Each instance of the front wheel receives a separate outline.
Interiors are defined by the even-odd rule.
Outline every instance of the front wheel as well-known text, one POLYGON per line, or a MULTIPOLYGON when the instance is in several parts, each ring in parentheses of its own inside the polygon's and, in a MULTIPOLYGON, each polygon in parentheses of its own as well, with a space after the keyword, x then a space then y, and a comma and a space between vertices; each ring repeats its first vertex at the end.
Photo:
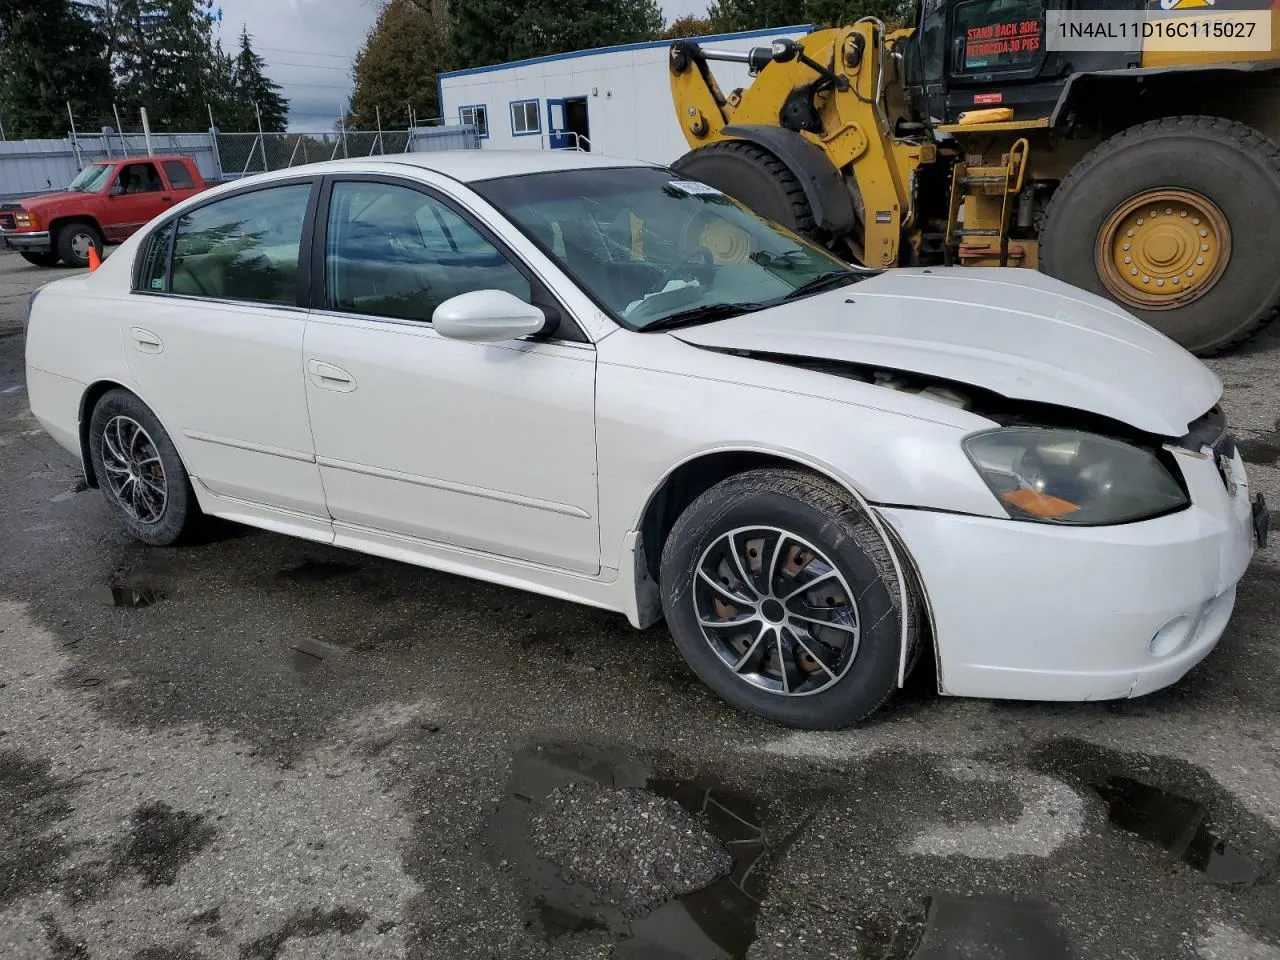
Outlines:
POLYGON ((762 469, 728 478, 699 497, 683 512, 665 543, 661 565, 662 600, 669 627, 682 656, 699 677, 724 700, 746 711, 798 728, 831 729, 852 725, 874 713, 896 690, 905 617, 909 663, 918 643, 915 593, 909 589, 904 611, 900 582, 888 549, 868 517, 844 490, 828 480, 801 471, 762 469))
POLYGON ((1251 336, 1274 316, 1280 303, 1280 273, 1274 269, 1274 252, 1280 244, 1280 147, 1245 124, 1214 117, 1180 115, 1137 125, 1101 143, 1072 170, 1052 195, 1040 239, 1041 268, 1047 273, 1111 299, 1186 348, 1202 356, 1216 353, 1251 336))
POLYGON ((104 249, 102 236, 92 224, 76 222, 63 226, 58 232, 56 242, 57 253, 65 264, 74 267, 85 267, 89 265, 90 250, 95 249, 100 258, 104 249))
POLYGON ((151 545, 168 546, 179 542, 192 530, 199 516, 199 509, 186 471, 171 439, 150 409, 138 398, 125 390, 117 389, 104 394, 94 408, 89 425, 89 447, 95 476, 115 516, 135 538, 151 545))

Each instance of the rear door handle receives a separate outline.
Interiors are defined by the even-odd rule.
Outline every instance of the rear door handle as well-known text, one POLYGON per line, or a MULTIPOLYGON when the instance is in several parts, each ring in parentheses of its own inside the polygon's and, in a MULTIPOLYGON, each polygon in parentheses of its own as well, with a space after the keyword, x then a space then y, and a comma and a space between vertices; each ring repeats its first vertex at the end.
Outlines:
POLYGON ((322 388, 339 392, 350 392, 356 390, 356 383, 353 377, 344 370, 332 364, 312 359, 307 362, 308 374, 313 383, 322 388))
POLYGON ((162 340, 155 334, 145 329, 138 327, 131 327, 130 332, 135 348, 141 352, 154 354, 162 352, 163 348, 162 340))

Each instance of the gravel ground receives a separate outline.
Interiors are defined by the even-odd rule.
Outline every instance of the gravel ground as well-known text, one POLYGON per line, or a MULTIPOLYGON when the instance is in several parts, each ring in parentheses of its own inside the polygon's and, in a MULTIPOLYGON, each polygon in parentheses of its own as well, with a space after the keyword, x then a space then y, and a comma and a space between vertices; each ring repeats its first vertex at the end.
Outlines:
POLYGON ((674 801, 635 789, 612 790, 594 784, 575 782, 554 789, 530 818, 530 835, 538 855, 561 868, 572 882, 585 884, 601 894, 606 901, 635 910, 645 910, 676 896, 703 888, 730 870, 733 861, 723 846, 674 801))
MULTIPOLYGON (((146 550, 112 524, 99 493, 82 489, 76 464, 43 435, 25 404, 19 318, 29 291, 57 274, 0 255, 0 842, 0 956, 7 960, 281 960, 376 957, 422 960, 656 960, 950 957, 997 930, 976 956, 1137 960, 1280 960, 1280 614, 1280 548, 1259 551, 1220 649, 1176 687, 1133 702, 1046 704, 939 699, 921 673, 875 723, 842 733, 792 732, 726 709, 688 674, 663 627, 637 634, 615 615, 260 532, 226 527, 184 550, 146 550)), ((1255 486, 1280 505, 1280 330, 1214 362, 1255 486)))

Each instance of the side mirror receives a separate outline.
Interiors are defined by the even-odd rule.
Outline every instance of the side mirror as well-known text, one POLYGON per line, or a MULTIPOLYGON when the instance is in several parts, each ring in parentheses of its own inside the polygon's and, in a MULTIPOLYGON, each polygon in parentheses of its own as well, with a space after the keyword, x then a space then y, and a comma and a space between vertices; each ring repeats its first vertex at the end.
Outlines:
POLYGON ((488 289, 458 295, 440 304, 433 313, 432 322, 434 329, 441 335, 450 339, 472 342, 499 342, 536 334, 544 330, 548 323, 548 318, 541 308, 531 305, 504 291, 488 289))

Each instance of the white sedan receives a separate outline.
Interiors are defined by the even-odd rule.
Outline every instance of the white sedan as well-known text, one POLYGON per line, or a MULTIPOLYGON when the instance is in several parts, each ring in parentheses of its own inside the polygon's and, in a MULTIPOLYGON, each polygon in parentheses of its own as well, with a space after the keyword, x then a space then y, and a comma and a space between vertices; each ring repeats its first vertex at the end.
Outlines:
POLYGON ((179 205, 128 240, 98 271, 45 285, 31 304, 26 350, 30 407, 48 433, 76 455, 125 528, 150 545, 176 544, 204 514, 618 611, 639 629, 664 619, 687 664, 726 702, 790 725, 827 729, 860 721, 887 700, 931 644, 941 694, 1071 701, 1138 696, 1177 681, 1218 643, 1264 522, 1218 407, 1221 383, 1193 356, 1107 301, 1025 269, 857 270, 709 188, 663 168, 575 153, 482 151, 363 159, 285 170, 214 189, 179 205))

